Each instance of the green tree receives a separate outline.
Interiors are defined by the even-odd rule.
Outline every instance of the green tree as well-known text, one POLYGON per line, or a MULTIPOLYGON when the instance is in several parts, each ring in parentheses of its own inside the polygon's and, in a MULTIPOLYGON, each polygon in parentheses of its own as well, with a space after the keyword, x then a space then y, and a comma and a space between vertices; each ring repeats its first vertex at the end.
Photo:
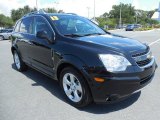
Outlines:
POLYGON ((135 13, 135 8, 130 4, 125 4, 121 3, 120 5, 114 5, 113 4, 112 9, 109 13, 109 17, 113 19, 115 19, 116 23, 119 24, 120 12, 120 8, 121 10, 121 14, 122 12, 121 18, 122 16, 122 24, 132 23, 136 20, 134 19, 135 13))
POLYGON ((22 7, 24 8, 18 8, 16 11, 15 9, 11 10, 11 17, 13 20, 15 22, 23 16, 28 13, 32 12, 36 10, 34 7, 34 9, 30 8, 27 4, 27 6, 22 7))
MULTIPOLYGON (((11 17, 14 22, 15 22, 23 16, 28 13, 32 12, 37 11, 36 8, 30 8, 27 4, 27 6, 22 7, 24 8, 12 9, 11 12, 11 17)), ((53 8, 47 8, 43 9, 43 10, 49 13, 53 13, 57 12, 57 10, 53 8)))
POLYGON ((104 25, 108 25, 108 26, 113 28, 117 25, 119 24, 120 16, 120 9, 121 11, 122 24, 133 24, 137 23, 138 24, 143 24, 141 25, 146 26, 150 25, 150 26, 154 24, 158 24, 160 23, 155 20, 152 20, 151 18, 156 10, 147 11, 141 10, 137 10, 130 4, 125 4, 121 3, 120 5, 114 5, 112 6, 112 10, 108 13, 106 12, 102 15, 99 17, 97 17, 97 21, 98 21, 100 27, 104 27, 104 25))
POLYGON ((43 9, 43 10, 49 13, 57 13, 57 10, 54 8, 47 8, 43 9))
POLYGON ((156 10, 148 11, 140 10, 136 10, 137 15, 136 13, 137 21, 137 23, 144 25, 144 26, 148 24, 152 25, 153 24, 158 24, 159 22, 155 20, 151 19, 151 18, 156 10))
POLYGON ((102 27, 102 28, 106 25, 110 28, 115 28, 116 22, 114 18, 112 19, 113 18, 109 18, 105 16, 101 16, 96 18, 98 22, 100 27, 102 27))
POLYGON ((0 27, 12 27, 13 26, 13 22, 11 18, 6 16, 2 14, 0 14, 0 27))

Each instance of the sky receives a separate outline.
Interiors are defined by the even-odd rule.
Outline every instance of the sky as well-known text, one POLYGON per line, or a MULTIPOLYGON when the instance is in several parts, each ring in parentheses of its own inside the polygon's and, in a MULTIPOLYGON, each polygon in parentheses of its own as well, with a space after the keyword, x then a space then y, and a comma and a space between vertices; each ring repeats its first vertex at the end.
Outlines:
MULTIPOLYGON (((89 16, 91 19, 94 15, 94 0, 37 0, 38 2, 38 7, 39 9, 44 8, 53 7, 58 10, 62 10, 67 13, 75 13, 82 16, 87 17, 88 17, 88 10, 89 12, 89 16)), ((122 3, 131 3, 136 9, 149 10, 153 10, 157 8, 158 8, 160 0, 95 0, 95 15, 98 16, 102 15, 104 12, 108 12, 112 9, 112 5, 117 5, 121 2, 122 3)), ((36 0, 0 0, 0 14, 3 14, 9 17, 12 9, 17 9, 26 5, 28 5, 33 8, 34 7, 36 7, 36 0)))

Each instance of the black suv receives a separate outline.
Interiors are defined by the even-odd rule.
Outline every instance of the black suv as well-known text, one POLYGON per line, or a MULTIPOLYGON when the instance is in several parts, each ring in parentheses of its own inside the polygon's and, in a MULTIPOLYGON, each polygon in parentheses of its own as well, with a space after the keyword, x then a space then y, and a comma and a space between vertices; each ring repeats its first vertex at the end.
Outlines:
POLYGON ((151 53, 149 46, 141 43, 135 40, 120 36, 112 34, 103 30, 89 20, 83 17, 73 14, 58 14, 48 13, 37 12, 28 14, 23 17, 16 23, 12 36, 12 45, 11 49, 14 59, 15 65, 18 71, 23 71, 27 70, 27 65, 37 70, 55 80, 58 80, 63 91, 66 96, 67 100, 73 105, 77 107, 82 107, 87 105, 93 101, 97 103, 110 103, 118 101, 126 97, 131 95, 138 90, 150 83, 154 75, 157 66, 154 58, 151 53))

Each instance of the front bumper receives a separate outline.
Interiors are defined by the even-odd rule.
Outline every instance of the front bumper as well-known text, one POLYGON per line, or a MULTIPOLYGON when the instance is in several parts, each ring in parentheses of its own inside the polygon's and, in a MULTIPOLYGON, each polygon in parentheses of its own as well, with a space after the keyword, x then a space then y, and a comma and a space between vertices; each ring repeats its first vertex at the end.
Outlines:
POLYGON ((98 83, 93 80, 92 86, 91 88, 92 94, 94 101, 94 102, 99 103, 110 103, 118 101, 132 94, 136 91, 139 90, 151 82, 152 78, 154 77, 155 71, 157 67, 155 60, 154 61, 150 66, 146 66, 145 68, 140 68, 137 66, 132 66, 134 70, 132 73, 118 73, 110 75, 113 77, 105 77, 104 75, 105 82, 101 83, 98 83))

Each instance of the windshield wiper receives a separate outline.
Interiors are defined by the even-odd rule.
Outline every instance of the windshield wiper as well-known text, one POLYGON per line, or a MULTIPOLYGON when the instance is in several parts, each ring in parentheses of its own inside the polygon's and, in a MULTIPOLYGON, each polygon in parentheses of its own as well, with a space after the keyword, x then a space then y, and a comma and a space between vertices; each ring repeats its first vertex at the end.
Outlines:
POLYGON ((77 34, 66 34, 63 36, 76 37, 82 37, 86 36, 99 35, 104 35, 106 33, 102 34, 104 33, 90 33, 88 34, 81 35, 77 34))
POLYGON ((75 37, 84 37, 82 35, 76 34, 66 34, 63 36, 75 37))
POLYGON ((87 36, 98 35, 105 35, 102 33, 91 33, 87 34, 83 35, 83 36, 87 36))

